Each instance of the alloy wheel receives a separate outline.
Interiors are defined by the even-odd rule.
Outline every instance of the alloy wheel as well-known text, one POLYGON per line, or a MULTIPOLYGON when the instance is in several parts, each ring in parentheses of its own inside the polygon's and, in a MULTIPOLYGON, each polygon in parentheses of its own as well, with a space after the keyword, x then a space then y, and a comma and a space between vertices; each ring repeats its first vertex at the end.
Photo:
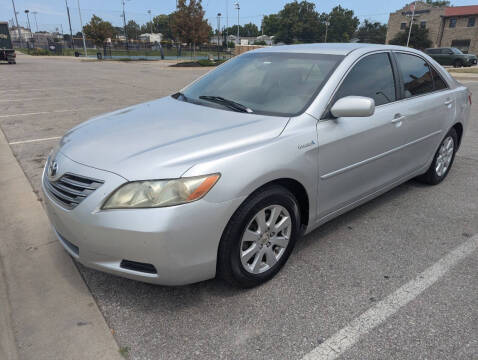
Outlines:
POLYGON ((435 170, 436 174, 441 177, 445 174, 450 166, 451 162, 453 158, 454 150, 454 142, 453 137, 449 136, 445 138, 440 147, 436 161, 435 170))
POLYGON ((243 268, 248 272, 254 274, 259 274, 269 270, 274 267, 285 252, 288 246, 292 229, 292 224, 291 217, 288 211, 285 207, 278 205, 271 205, 257 212, 247 226, 241 239, 240 252, 240 257, 243 268))

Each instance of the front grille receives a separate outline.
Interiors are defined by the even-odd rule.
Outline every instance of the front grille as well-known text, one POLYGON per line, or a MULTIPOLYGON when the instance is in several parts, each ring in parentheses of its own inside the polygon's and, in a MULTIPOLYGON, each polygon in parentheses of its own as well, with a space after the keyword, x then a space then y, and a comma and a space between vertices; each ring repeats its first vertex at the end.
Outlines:
POLYGON ((44 185, 48 192, 59 204, 68 209, 73 209, 85 199, 89 195, 102 185, 104 181, 73 174, 66 173, 57 180, 51 182, 45 175, 44 180, 44 185))

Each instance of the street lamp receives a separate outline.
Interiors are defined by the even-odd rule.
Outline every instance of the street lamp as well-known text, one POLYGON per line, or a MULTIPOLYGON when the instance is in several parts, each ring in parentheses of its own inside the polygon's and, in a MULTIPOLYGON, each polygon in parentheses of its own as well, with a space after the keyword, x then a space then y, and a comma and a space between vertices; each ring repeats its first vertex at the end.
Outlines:
POLYGON ((219 52, 220 36, 220 19, 222 14, 220 13, 218 13, 217 16, 217 43, 218 57, 218 61, 219 59, 219 52))
POLYGON ((149 10, 147 11, 150 17, 150 31, 151 35, 153 33, 153 29, 152 16, 152 12, 153 11, 149 10))
POLYGON ((37 17, 36 15, 39 13, 36 11, 31 12, 33 13, 35 21, 36 27, 36 32, 38 32, 38 28, 37 17))
POLYGON ((237 37, 236 44, 237 42, 239 46, 240 44, 240 33, 239 29, 240 23, 240 15, 239 17, 240 11, 240 5, 238 1, 237 0, 234 4, 235 8, 236 9, 238 13, 237 30, 237 37))
POLYGON ((29 18, 29 10, 27 9, 24 11, 27 16, 28 26, 28 27, 31 33, 31 28, 29 18))
POLYGON ((409 43, 411 35, 411 32, 413 24, 415 14, 416 2, 415 2, 410 6, 412 11, 412 15, 410 23, 409 31, 408 35, 407 42, 406 46, 409 47, 409 43))
POLYGON ((83 43, 84 53, 85 51, 85 57, 87 57, 87 51, 85 38, 83 26, 81 13, 80 4, 80 0, 78 0, 77 3, 78 3, 78 7, 80 22, 82 35, 83 43))
POLYGON ((325 25, 326 27, 325 38, 324 42, 326 43, 327 42, 328 28, 330 26, 330 22, 327 20, 326 19, 325 25))

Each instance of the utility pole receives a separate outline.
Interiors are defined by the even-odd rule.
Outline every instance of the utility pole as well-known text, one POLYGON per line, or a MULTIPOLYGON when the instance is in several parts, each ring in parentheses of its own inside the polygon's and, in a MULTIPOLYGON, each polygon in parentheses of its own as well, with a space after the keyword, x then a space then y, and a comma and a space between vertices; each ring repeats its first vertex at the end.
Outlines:
POLYGON ((222 14, 220 13, 218 13, 217 16, 217 43, 218 57, 218 61, 220 56, 219 53, 219 45, 221 37, 220 36, 220 19, 222 14))
POLYGON ((229 45, 228 32, 229 26, 228 9, 229 9, 228 6, 229 1, 227 0, 226 1, 226 47, 228 52, 229 50, 229 45))
POLYGON ((237 28, 237 37, 236 41, 239 46, 240 44, 240 27, 239 29, 240 23, 240 5, 238 1, 234 4, 236 9, 238 13, 237 28))
POLYGON ((36 11, 31 12, 33 13, 35 21, 36 28, 36 32, 38 32, 38 29, 37 16, 35 16, 39 13, 36 11))
POLYGON ((70 44, 73 50, 75 49, 74 45, 74 41, 73 37, 71 24, 70 13, 68 5, 67 0, 65 0, 66 7, 67 11, 69 25, 70 31, 70 44))
POLYGON ((21 35, 21 31, 20 30, 18 21, 17 14, 15 7, 14 0, 12 0, 12 3, 15 17, 17 29, 17 31, 20 43, 20 47, 21 47, 23 43, 21 35))
POLYGON ((27 9, 24 11, 27 16, 28 26, 30 33, 30 40, 33 45, 33 34, 32 32, 30 23, 29 18, 29 10, 27 9))
POLYGON ((324 42, 326 43, 327 41, 328 32, 328 28, 330 25, 330 23, 327 19, 325 23, 326 27, 325 38, 324 42))
POLYGON ((409 43, 411 35, 412 28, 414 19, 416 4, 416 0, 411 7, 412 11, 412 15, 410 24, 408 36, 407 41, 407 45, 405 46, 409 47, 409 43))
POLYGON ((87 52, 85 36, 84 34, 83 27, 81 12, 80 5, 80 0, 78 0, 77 3, 78 3, 78 7, 80 22, 82 36, 83 42, 83 46, 85 54, 85 57, 87 57, 87 52))
POLYGON ((126 25, 125 8, 125 0, 122 0, 122 4, 123 14, 122 13, 124 29, 124 34, 127 46, 128 48, 128 40, 126 32, 126 25))

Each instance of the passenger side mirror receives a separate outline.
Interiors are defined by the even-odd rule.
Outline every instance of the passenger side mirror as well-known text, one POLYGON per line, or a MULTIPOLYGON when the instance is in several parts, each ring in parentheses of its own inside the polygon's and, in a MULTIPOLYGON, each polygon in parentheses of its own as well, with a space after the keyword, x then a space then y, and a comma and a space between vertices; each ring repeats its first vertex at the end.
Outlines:
POLYGON ((368 117, 374 114, 375 108, 375 103, 374 99, 366 97, 356 96, 348 96, 343 98, 342 98, 335 102, 330 111, 333 116, 338 117, 368 117))

